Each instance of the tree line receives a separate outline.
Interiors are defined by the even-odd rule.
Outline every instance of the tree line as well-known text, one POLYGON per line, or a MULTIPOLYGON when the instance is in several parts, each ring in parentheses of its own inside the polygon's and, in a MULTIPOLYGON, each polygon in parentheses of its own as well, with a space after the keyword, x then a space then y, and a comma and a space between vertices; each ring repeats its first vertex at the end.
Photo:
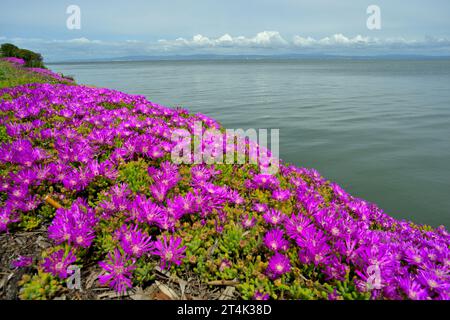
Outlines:
POLYGON ((31 67, 44 68, 43 58, 41 54, 32 51, 27 49, 22 49, 12 44, 8 43, 5 43, 0 46, 0 53, 2 57, 14 57, 23 59, 25 62, 25 67, 31 67))

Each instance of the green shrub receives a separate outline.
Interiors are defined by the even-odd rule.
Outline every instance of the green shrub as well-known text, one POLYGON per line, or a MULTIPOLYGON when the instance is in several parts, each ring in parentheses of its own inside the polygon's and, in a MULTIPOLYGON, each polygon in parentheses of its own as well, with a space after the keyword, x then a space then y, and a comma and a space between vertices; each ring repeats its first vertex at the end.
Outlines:
POLYGON ((38 274, 31 276, 26 274, 19 283, 22 287, 19 295, 20 299, 25 300, 45 300, 52 299, 62 288, 61 284, 51 274, 40 271, 39 270, 38 274))
POLYGON ((25 49, 21 49, 14 45, 9 43, 5 43, 0 46, 0 50, 3 57, 13 57, 20 58, 25 60, 25 66, 28 67, 45 68, 43 62, 43 58, 41 54, 25 49))

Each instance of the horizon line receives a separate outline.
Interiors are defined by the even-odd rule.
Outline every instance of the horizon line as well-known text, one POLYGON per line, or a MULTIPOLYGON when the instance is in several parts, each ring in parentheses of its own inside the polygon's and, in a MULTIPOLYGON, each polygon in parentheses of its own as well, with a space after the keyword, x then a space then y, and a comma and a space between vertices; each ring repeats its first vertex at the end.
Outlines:
POLYGON ((99 58, 77 59, 56 60, 44 61, 49 64, 72 63, 107 62, 135 62, 158 61, 178 61, 197 60, 201 61, 216 60, 295 60, 328 59, 349 59, 354 60, 377 59, 411 60, 418 59, 425 60, 450 59, 450 55, 438 55, 416 54, 383 54, 361 55, 348 55, 344 54, 340 55, 336 54, 174 54, 172 55, 162 55, 132 56, 111 57, 99 58))

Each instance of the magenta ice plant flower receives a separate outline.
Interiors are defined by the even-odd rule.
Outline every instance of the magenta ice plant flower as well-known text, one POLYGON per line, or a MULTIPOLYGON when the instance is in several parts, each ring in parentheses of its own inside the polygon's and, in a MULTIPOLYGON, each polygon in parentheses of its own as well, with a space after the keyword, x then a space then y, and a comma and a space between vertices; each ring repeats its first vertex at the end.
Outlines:
POLYGON ((116 236, 120 243, 123 250, 130 256, 138 258, 152 250, 152 246, 151 237, 147 235, 144 231, 140 230, 137 225, 129 227, 123 224, 120 229, 116 231, 116 236))
POLYGON ((253 300, 269 300, 270 297, 268 293, 266 293, 259 291, 257 291, 254 293, 253 300))
POLYGON ((180 265, 181 261, 184 257, 184 253, 186 249, 185 245, 181 247, 182 239, 180 238, 170 237, 168 240, 166 235, 165 235, 155 242, 154 240, 154 249, 152 253, 159 256, 161 260, 161 264, 160 265, 162 269, 169 269, 172 264, 180 265))
POLYGON ((270 250, 275 252, 280 251, 285 251, 287 250, 289 246, 289 242, 285 239, 284 238, 284 233, 282 230, 278 229, 272 229, 266 233, 263 240, 266 247, 270 250))
POLYGON ((33 257, 31 256, 23 256, 21 255, 19 256, 11 262, 11 266, 14 268, 22 268, 31 266, 33 263, 33 257))
POLYGON ((267 189, 273 189, 278 187, 279 185, 279 181, 274 175, 266 174, 260 174, 254 176, 252 182, 256 188, 267 189))
POLYGON ((291 196, 291 194, 290 190, 277 189, 272 192, 272 198, 278 201, 284 202, 285 201, 289 200, 291 196))
POLYGON ((121 254, 120 250, 116 248, 113 253, 109 252, 106 261, 99 262, 100 267, 105 271, 99 275, 99 283, 102 285, 108 285, 115 290, 120 294, 124 294, 127 290, 132 287, 132 271, 135 269, 134 262, 129 260, 129 258, 125 255, 121 254))
POLYGON ((25 60, 21 58, 11 57, 4 57, 6 58, 1 58, 0 60, 6 61, 11 63, 15 65, 21 66, 25 64, 25 60))
POLYGON ((305 230, 312 227, 312 221, 307 217, 301 214, 296 215, 292 214, 285 222, 286 233, 290 238, 295 240, 302 236, 305 230))
POLYGON ((284 274, 285 274, 291 271, 291 266, 290 261, 288 257, 284 255, 279 253, 275 253, 270 259, 268 264, 267 271, 268 275, 272 278, 277 278, 284 274))
POLYGON ((211 171, 207 166, 202 164, 203 165, 198 165, 194 166, 191 168, 191 172, 192 180, 195 182, 205 182, 209 180, 212 176, 211 171))
POLYGON ((427 300, 429 296, 427 291, 424 286, 421 285, 414 277, 409 274, 406 275, 402 277, 399 277, 398 282, 399 286, 402 291, 402 292, 408 299, 415 300, 427 300))
POLYGON ((256 203, 254 204, 252 209, 257 212, 260 213, 262 213, 268 211, 269 209, 267 205, 267 204, 260 203, 256 203))
POLYGON ((66 278, 70 275, 70 271, 67 269, 78 259, 73 253, 71 249, 68 253, 63 248, 51 254, 51 255, 43 260, 42 266, 45 272, 48 272, 55 276, 57 276, 62 279, 66 278))
POLYGON ((165 212, 164 208, 153 202, 145 197, 145 195, 137 195, 134 201, 131 203, 130 208, 129 220, 136 220, 140 222, 149 224, 150 225, 158 225, 162 222, 165 212))
POLYGON ((226 269, 231 267, 232 265, 232 264, 229 260, 225 259, 223 259, 220 264, 219 267, 219 271, 222 272, 226 269))
POLYGON ((269 211, 264 214, 263 217, 267 223, 274 225, 279 225, 283 222, 286 217, 281 211, 274 209, 269 209, 269 211))
POLYGON ((251 216, 250 214, 247 214, 242 217, 242 226, 246 229, 252 228, 256 223, 256 218, 251 216))
POLYGON ((59 208, 56 212, 55 217, 48 229, 49 238, 53 239, 58 244, 66 241, 73 246, 78 247, 88 248, 95 237, 95 231, 94 229, 98 220, 95 216, 94 210, 88 206, 86 202, 79 197, 72 205, 70 209, 59 208))
POLYGON ((14 223, 20 220, 19 219, 17 215, 12 211, 10 206, 5 206, 1 208, 0 209, 0 232, 7 232, 8 230, 8 226, 13 223, 14 223))

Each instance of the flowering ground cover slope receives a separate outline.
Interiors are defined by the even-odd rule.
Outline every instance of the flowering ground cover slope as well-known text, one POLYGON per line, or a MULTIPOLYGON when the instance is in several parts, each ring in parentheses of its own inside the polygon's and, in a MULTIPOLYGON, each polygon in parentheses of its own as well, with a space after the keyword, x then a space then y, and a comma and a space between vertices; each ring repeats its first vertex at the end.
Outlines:
POLYGON ((24 67, 25 63, 23 59, 12 57, 7 58, 0 58, 0 88, 4 87, 8 87, 31 83, 69 83, 73 82, 72 79, 65 78, 62 76, 47 69, 39 68, 30 68, 24 67))
POLYGON ((202 121, 205 128, 223 129, 216 121, 200 114, 194 115, 183 109, 171 109, 148 101, 142 96, 130 95, 113 90, 58 83, 34 83, 0 90, 0 201, 0 247, 2 272, 10 277, 3 281, 3 297, 16 298, 5 293, 8 282, 17 281, 17 295, 23 299, 53 298, 63 293, 73 298, 82 297, 65 288, 73 266, 80 266, 84 289, 109 287, 123 295, 129 295, 132 290, 151 287, 162 273, 178 284, 169 290, 184 298, 207 297, 198 292, 184 290, 193 282, 212 293, 226 285, 236 289, 233 297, 249 299, 449 299, 449 235, 444 227, 433 228, 391 218, 375 205, 350 195, 338 185, 327 180, 314 170, 281 163, 279 172, 273 175, 263 174, 257 164, 176 164, 171 161, 171 152, 175 145, 171 138, 173 131, 182 127, 192 133, 195 122, 202 121))

